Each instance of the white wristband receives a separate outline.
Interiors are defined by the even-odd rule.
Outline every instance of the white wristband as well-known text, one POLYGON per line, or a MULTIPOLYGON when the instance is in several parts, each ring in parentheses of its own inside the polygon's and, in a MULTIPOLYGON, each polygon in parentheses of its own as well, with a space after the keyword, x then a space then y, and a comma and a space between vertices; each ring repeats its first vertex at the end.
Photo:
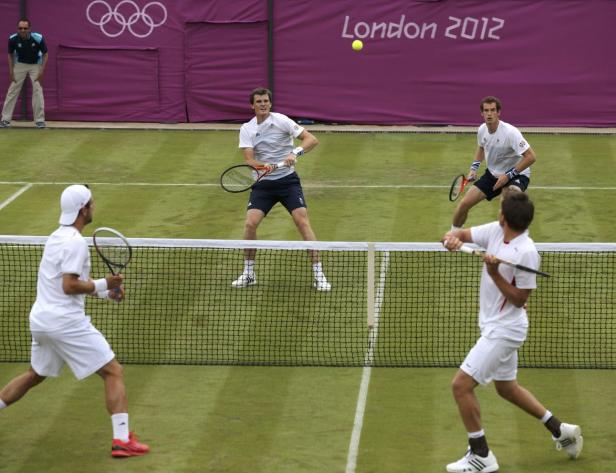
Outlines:
POLYGON ((106 291, 96 292, 95 294, 98 298, 103 299, 109 299, 109 292, 108 290, 104 290, 106 291))
POLYGON ((292 152, 296 157, 302 156, 303 155, 305 151, 304 151, 303 147, 299 146, 295 148, 294 148, 292 152))
POLYGON ((102 279, 93 280, 94 286, 94 293, 97 293, 108 290, 107 280, 104 278, 100 278, 102 279))

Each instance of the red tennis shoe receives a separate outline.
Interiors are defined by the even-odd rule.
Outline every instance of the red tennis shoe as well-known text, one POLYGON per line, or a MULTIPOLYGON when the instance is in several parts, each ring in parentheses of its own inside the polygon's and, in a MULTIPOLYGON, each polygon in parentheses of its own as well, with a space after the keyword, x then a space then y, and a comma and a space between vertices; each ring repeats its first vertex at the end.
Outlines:
POLYGON ((124 442, 118 439, 113 439, 112 444, 111 456, 118 458, 136 456, 140 456, 149 453, 149 446, 143 443, 138 442, 137 438, 132 431, 130 433, 128 442, 124 442))

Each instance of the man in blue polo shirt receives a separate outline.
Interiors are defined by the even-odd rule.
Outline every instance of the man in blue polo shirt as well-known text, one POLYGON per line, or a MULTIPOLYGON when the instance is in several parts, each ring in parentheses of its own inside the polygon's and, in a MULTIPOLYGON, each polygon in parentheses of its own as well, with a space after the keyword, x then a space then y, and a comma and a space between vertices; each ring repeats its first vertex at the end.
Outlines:
POLYGON ((18 23, 18 32, 9 36, 8 49, 8 55, 9 73, 11 82, 5 99, 0 123, 0 127, 9 127, 17 100, 25 80, 28 75, 32 83, 33 92, 32 97, 32 105, 35 123, 38 128, 45 128, 44 105, 43 89, 41 84, 44 74, 45 67, 48 59, 48 52, 43 36, 39 33, 32 32, 29 19, 21 18, 18 23))

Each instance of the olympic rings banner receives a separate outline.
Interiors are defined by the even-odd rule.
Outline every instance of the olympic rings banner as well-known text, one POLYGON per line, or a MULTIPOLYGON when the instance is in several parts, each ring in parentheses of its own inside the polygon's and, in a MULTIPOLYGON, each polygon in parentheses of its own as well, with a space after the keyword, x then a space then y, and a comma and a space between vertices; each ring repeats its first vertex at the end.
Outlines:
MULTIPOLYGON (((252 116, 247 93, 256 86, 267 86, 273 78, 274 109, 291 116, 336 123, 478 125, 480 121, 478 102, 485 95, 495 95, 503 99, 503 118, 520 126, 616 126, 616 0, 495 0, 487 3, 474 0, 276 0, 270 17, 266 0, 30 0, 24 3, 34 31, 44 34, 50 52, 44 84, 47 120, 140 121, 165 122, 242 121, 252 116), (354 39, 362 39, 364 46, 360 52, 350 48, 354 39), (273 37, 273 57, 268 46, 270 29, 273 37)), ((22 0, 0 0, 0 26, 6 39, 15 31, 22 0)), ((0 100, 4 99, 9 80, 6 61, 0 61, 0 100)))
POLYGON ((113 6, 108 2, 104 0, 93 0, 88 5, 86 9, 86 18, 92 24, 99 27, 101 32, 106 36, 110 38, 115 38, 125 33, 129 33, 136 38, 145 38, 151 35, 154 31, 154 29, 161 26, 166 22, 168 14, 166 6, 162 3, 157 1, 148 2, 142 7, 134 1, 130 0, 122 0, 113 6), (124 13, 124 5, 129 9, 128 15, 124 13), (139 27, 143 25, 143 31, 139 33, 139 27))

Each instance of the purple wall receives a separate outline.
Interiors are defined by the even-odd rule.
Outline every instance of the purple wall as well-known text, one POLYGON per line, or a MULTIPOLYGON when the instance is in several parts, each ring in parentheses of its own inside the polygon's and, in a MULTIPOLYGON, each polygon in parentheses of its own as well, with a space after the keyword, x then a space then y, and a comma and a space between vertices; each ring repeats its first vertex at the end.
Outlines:
MULTIPOLYGON (((430 1, 408 0, 273 0, 275 110, 297 117, 306 117, 328 122, 395 124, 476 124, 480 121, 478 103, 484 95, 497 95, 503 100, 505 120, 522 125, 616 126, 616 0, 452 0, 430 1), (351 50, 351 41, 358 36, 365 42, 361 53, 351 50)), ((48 120, 69 120, 181 122, 190 121, 245 120, 251 116, 246 96, 252 87, 267 84, 268 58, 268 27, 267 0, 65 0, 58 2, 27 0, 28 12, 34 30, 44 33, 51 53, 44 85, 48 120)), ((0 0, 0 26, 5 38, 15 30, 20 0, 0 0)), ((0 60, 0 99, 4 98, 8 82, 6 60, 0 60)))

